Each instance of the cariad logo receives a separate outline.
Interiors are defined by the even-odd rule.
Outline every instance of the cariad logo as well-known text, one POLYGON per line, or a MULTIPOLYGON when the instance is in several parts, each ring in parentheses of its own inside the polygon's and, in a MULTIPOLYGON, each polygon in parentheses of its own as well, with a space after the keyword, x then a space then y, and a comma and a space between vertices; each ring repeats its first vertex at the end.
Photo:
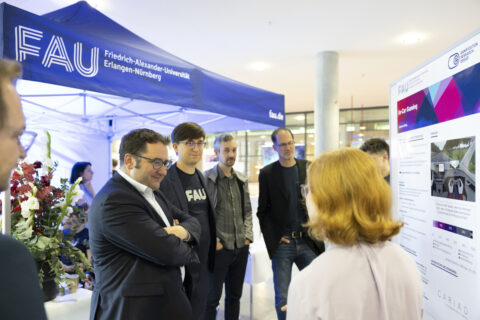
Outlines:
POLYGON ((459 53, 455 53, 449 57, 448 64, 449 69, 452 69, 458 66, 460 58, 460 57, 459 53))
POLYGON ((273 119, 282 120, 284 119, 284 115, 280 112, 277 113, 273 112, 270 108, 269 113, 269 117, 273 119))

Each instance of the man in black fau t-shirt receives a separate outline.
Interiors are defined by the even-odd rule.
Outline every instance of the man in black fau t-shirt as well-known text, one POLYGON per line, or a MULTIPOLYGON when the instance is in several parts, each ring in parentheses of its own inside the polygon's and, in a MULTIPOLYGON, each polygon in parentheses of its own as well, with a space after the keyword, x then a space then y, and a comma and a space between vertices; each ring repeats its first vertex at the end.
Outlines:
POLYGON ((196 218, 200 223, 202 227, 202 231, 200 239, 200 256, 208 256, 208 251, 210 240, 208 229, 209 227, 209 218, 208 214, 209 206, 206 190, 203 186, 198 173, 189 174, 179 169, 177 163, 176 169, 179 178, 183 187, 188 204, 188 210, 190 215, 196 218))
POLYGON ((171 133, 173 147, 178 156, 178 161, 168 169, 167 175, 161 183, 160 189, 174 205, 187 212, 199 221, 201 226, 200 245, 196 248, 201 264, 187 265, 184 286, 191 303, 193 318, 200 320, 204 319, 211 277, 214 266, 216 238, 215 214, 211 196, 207 193, 205 181, 202 174, 196 167, 202 158, 205 142, 205 132, 198 124, 190 122, 179 124, 171 133))

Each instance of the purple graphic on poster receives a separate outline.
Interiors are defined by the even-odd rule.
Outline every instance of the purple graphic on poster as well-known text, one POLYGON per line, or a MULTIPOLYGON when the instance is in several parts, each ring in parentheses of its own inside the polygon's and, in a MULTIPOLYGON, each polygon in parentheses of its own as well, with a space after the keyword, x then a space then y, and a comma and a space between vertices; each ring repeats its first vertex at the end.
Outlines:
POLYGON ((445 79, 435 84, 397 102, 398 133, 400 133, 459 118, 476 113, 480 113, 480 82, 480 63, 445 79))

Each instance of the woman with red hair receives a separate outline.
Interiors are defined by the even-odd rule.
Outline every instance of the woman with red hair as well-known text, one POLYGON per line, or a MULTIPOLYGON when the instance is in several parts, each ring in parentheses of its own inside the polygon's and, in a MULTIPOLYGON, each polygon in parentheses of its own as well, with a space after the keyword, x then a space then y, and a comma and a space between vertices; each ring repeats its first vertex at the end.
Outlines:
POLYGON ((306 200, 310 221, 308 225, 310 234, 317 239, 326 241, 328 249, 294 278, 289 289, 287 319, 320 319, 324 320, 341 319, 371 320, 380 319, 398 319, 413 320, 422 318, 422 289, 420 276, 414 261, 401 247, 389 240, 400 231, 404 223, 391 219, 391 193, 389 185, 383 178, 374 160, 361 150, 350 148, 325 153, 311 164, 307 172, 308 182, 306 200))

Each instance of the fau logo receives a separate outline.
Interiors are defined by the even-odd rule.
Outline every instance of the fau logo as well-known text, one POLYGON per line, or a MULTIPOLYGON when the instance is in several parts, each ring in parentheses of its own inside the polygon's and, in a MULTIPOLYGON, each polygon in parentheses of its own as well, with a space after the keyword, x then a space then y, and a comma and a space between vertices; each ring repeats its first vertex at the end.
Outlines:
MULTIPOLYGON (((52 64, 63 66, 67 72, 72 72, 75 70, 81 75, 85 77, 94 77, 98 72, 98 68, 99 48, 95 47, 91 49, 90 60, 90 67, 84 66, 82 62, 82 43, 78 42, 75 43, 74 47, 73 66, 69 57, 62 37, 53 35, 46 50, 43 55, 42 64, 45 68, 50 68, 52 64)), ((20 62, 25 61, 28 55, 39 57, 40 53, 41 47, 31 44, 32 40, 40 41, 43 37, 43 32, 38 30, 19 25, 15 29, 15 50, 16 60, 20 62)))

